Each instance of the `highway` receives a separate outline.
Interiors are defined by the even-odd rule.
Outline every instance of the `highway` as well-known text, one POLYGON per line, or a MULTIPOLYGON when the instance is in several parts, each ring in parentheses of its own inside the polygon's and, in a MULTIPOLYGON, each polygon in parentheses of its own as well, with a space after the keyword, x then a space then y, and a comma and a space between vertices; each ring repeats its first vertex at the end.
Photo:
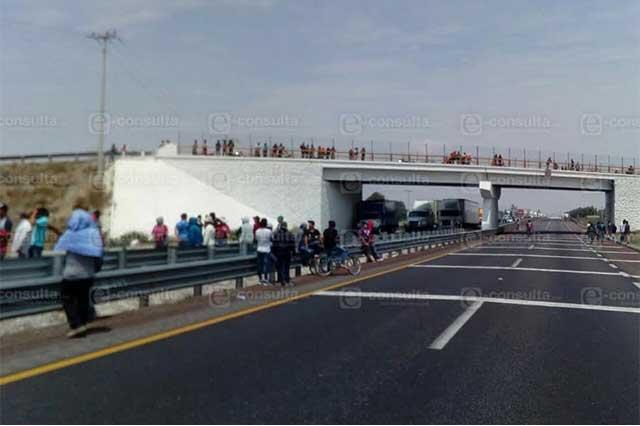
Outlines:
POLYGON ((535 228, 546 233, 532 237, 516 234, 464 248, 429 261, 422 261, 337 288, 316 291, 312 296, 150 343, 0 386, 1 423, 492 423, 640 423, 640 253, 610 242, 591 246, 575 226, 559 221, 538 222, 535 228))

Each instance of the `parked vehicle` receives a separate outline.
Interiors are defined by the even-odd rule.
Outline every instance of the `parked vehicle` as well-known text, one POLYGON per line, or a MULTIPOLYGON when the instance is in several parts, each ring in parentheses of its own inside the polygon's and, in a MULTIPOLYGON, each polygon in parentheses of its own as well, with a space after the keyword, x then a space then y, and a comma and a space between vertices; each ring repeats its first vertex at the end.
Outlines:
POLYGON ((356 211, 356 224, 357 226, 372 219, 374 226, 374 232, 378 233, 383 232, 394 232, 398 230, 401 224, 406 218, 406 208, 404 202, 389 200, 368 200, 359 202, 356 211))
POLYGON ((406 230, 409 232, 431 230, 438 228, 436 210, 433 206, 437 205, 437 201, 415 201, 413 208, 408 214, 407 219, 406 230))
POLYGON ((439 211, 440 221, 440 226, 448 228, 454 227, 477 228, 481 225, 481 219, 479 215, 479 203, 465 199, 444 199, 441 203, 439 211))

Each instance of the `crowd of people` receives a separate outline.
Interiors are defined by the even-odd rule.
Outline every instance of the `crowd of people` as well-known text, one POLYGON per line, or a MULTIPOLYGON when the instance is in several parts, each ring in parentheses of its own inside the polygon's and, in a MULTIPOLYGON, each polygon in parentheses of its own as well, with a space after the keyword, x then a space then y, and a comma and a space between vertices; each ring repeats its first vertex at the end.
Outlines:
POLYGON ((227 156, 233 156, 237 155, 235 147, 235 141, 232 139, 218 139, 214 145, 212 151, 210 151, 209 146, 206 139, 203 139, 201 143, 199 143, 198 139, 195 139, 192 145, 191 151, 193 155, 201 155, 208 156, 206 155, 227 156))
POLYGON ((41 257, 46 244, 50 240, 55 241, 54 250, 66 252, 62 276, 60 295, 70 329, 68 336, 73 337, 86 331, 86 326, 96 315, 89 296, 95 274, 100 270, 102 263, 104 244, 100 223, 100 211, 88 212, 88 202, 83 198, 78 198, 74 204, 66 229, 63 233, 49 223, 50 214, 47 208, 40 207, 30 212, 19 213, 19 220, 15 228, 9 216, 9 205, 0 202, 0 260, 4 259, 9 251, 21 258, 36 258, 41 257), (49 231, 57 238, 49 238, 49 231))
MULTIPOLYGON (((289 272, 292 256, 298 253, 304 265, 308 265, 310 259, 325 251, 328 255, 343 258, 347 253, 340 247, 340 237, 334 221, 329 221, 328 226, 322 234, 316 227, 315 221, 311 220, 301 224, 296 232, 292 232, 284 218, 279 216, 274 227, 266 218, 255 216, 251 224, 248 217, 243 217, 241 226, 236 232, 235 236, 240 244, 256 247, 259 283, 263 285, 278 283, 284 286, 291 285, 289 272)), ((204 220, 199 216, 189 216, 184 212, 174 227, 174 235, 179 248, 216 247, 224 247, 232 236, 232 232, 225 219, 216 217, 215 213, 208 214, 204 220)), ((358 239, 369 262, 382 260, 375 249, 375 238, 373 221, 368 221, 358 229, 358 239)), ((169 242, 169 229, 164 223, 163 217, 158 217, 151 233, 155 246, 159 249, 165 248, 169 242)))
POLYGON ((606 237, 615 239, 617 233, 620 243, 629 241, 631 230, 629 222, 625 218, 622 222, 619 229, 614 223, 610 221, 606 224, 602 221, 597 221, 596 223, 588 222, 586 232, 587 236, 592 244, 596 240, 599 242, 603 242, 606 237))
MULTIPOLYGON (((61 231, 50 223, 50 212, 45 206, 39 207, 29 212, 23 212, 19 213, 17 223, 14 228, 13 222, 9 215, 9 207, 7 204, 0 202, 0 260, 3 260, 10 252, 20 258, 38 258, 42 256, 47 241, 54 241, 62 235, 61 231)), ((91 213, 93 220, 100 230, 100 211, 97 210, 91 213)))
MULTIPOLYGON (((295 158, 298 154, 300 158, 313 159, 336 159, 339 154, 334 146, 329 147, 320 145, 316 147, 313 143, 302 142, 298 148, 299 154, 285 147, 283 143, 272 143, 266 142, 256 142, 249 155, 256 157, 271 158, 295 158)), ((191 150, 193 155, 242 156, 242 152, 236 149, 236 141, 232 139, 217 140, 211 151, 205 138, 200 143, 197 138, 193 143, 191 150)), ((545 163, 547 169, 556 170, 585 171, 585 165, 571 158, 566 164, 559 164, 549 156, 545 163)), ((474 160, 472 154, 455 150, 444 157, 443 164, 472 165, 474 160)), ((351 147, 348 151, 348 160, 367 161, 367 151, 365 147, 351 147)), ((494 154, 490 161, 490 165, 500 167, 506 165, 502 154, 494 154)), ((616 168, 614 172, 633 175, 636 171, 634 165, 630 165, 625 169, 616 168)), ((125 144, 120 151, 113 145, 111 149, 112 156, 118 153, 126 153, 127 149, 125 144)), ((160 146, 171 142, 162 140, 160 146)), ((374 153, 369 153, 372 161, 374 153)))
POLYGON ((266 142, 261 143, 257 142, 254 148, 253 152, 253 156, 257 157, 288 158, 294 155, 281 143, 279 144, 275 143, 271 146, 266 142))
MULTIPOLYGON (((283 286, 293 285, 290 275, 291 257, 298 253, 304 265, 308 265, 312 258, 324 252, 329 256, 337 258, 344 262, 348 254, 340 244, 340 235, 336 227, 335 221, 328 221, 328 227, 321 233, 316 227, 315 221, 311 220, 301 224, 295 234, 290 229, 283 217, 279 215, 275 228, 264 218, 255 217, 253 231, 257 254, 258 264, 258 277, 260 285, 270 285, 278 283, 283 286), (276 274, 272 274, 275 268, 276 274)), ((370 221, 361 226, 358 232, 358 239, 368 262, 382 261, 375 248, 374 222, 370 221)))
POLYGON ((455 164, 468 165, 472 164, 472 156, 466 152, 462 153, 460 151, 454 150, 445 158, 444 163, 447 164, 455 164))
POLYGON ((491 161, 491 165, 494 166, 498 166, 500 167, 505 165, 503 158, 501 154, 494 154, 494 155, 491 161))

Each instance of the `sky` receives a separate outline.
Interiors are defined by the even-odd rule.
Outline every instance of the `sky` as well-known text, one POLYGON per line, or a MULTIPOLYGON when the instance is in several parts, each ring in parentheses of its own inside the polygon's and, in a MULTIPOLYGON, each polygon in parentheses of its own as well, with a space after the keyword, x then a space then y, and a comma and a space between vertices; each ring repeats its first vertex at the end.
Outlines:
POLYGON ((241 146, 269 137, 285 142, 315 139, 316 144, 365 144, 377 151, 429 150, 432 154, 461 145, 465 151, 529 152, 531 158, 537 150, 575 158, 640 157, 640 2, 623 0, 612 3, 597 1, 412 1, 390 2, 371 1, 187 0, 70 1, 3 0, 0 4, 0 155, 93 150, 97 142, 95 121, 99 102, 100 46, 86 34, 116 29, 120 39, 109 44, 107 72, 107 146, 127 144, 130 149, 154 149, 163 138, 185 143, 203 137, 211 140, 229 135, 238 138, 241 146))

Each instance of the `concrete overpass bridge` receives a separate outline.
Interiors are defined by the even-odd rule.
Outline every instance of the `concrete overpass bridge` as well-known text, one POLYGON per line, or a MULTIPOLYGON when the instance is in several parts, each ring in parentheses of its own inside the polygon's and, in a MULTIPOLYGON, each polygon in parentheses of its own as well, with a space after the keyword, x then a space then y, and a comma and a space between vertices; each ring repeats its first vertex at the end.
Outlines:
POLYGON ((213 211, 234 227, 240 225, 240 217, 257 215, 273 219, 282 214, 292 226, 311 218, 325 223, 333 218, 341 228, 350 228, 353 223, 354 206, 362 197, 362 185, 367 184, 385 184, 419 186, 429 185, 463 187, 479 192, 483 199, 484 211, 483 229, 493 229, 497 226, 499 201, 503 188, 591 191, 605 192, 607 218, 619 223, 627 218, 636 230, 640 221, 640 176, 632 175, 554 170, 549 173, 544 170, 506 167, 421 163, 377 162, 338 160, 240 157, 189 156, 161 150, 156 156, 118 158, 112 167, 110 184, 113 197, 113 205, 107 220, 112 236, 116 237, 130 231, 149 231, 157 216, 163 216, 171 226, 183 211, 192 214, 204 214, 213 211))

